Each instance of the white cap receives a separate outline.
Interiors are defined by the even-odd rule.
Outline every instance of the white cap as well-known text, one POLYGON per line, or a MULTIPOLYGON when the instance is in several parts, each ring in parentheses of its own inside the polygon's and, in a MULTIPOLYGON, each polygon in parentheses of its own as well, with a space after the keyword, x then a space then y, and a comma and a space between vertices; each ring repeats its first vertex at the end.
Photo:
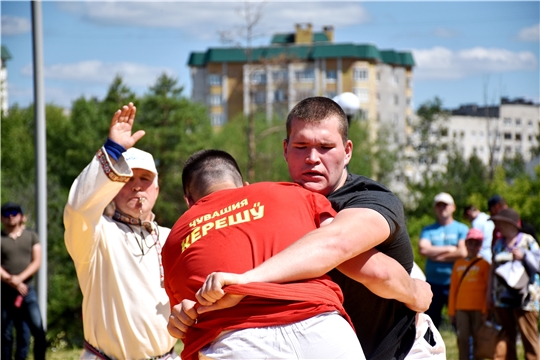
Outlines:
POLYGON ((440 192, 442 193, 437 194, 434 199, 434 204, 441 203, 441 202, 446 204, 453 205, 455 204, 454 201, 453 197, 449 194, 444 192, 440 192))
POLYGON ((158 174, 153 157, 150 153, 141 150, 133 147, 127 150, 127 151, 123 153, 123 157, 131 169, 137 168, 147 170, 157 175, 158 174))

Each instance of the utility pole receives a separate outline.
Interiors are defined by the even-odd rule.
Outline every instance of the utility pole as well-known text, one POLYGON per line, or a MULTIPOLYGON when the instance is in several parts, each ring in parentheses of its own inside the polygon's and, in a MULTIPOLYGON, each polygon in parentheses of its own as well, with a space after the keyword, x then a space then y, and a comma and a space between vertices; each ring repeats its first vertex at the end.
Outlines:
POLYGON ((37 231, 40 241, 42 249, 42 259, 40 269, 38 273, 38 303, 41 311, 44 329, 47 330, 47 217, 47 175, 46 152, 46 129, 44 95, 43 64, 42 18, 41 1, 32 1, 32 16, 34 87, 34 106, 35 128, 35 150, 36 172, 36 205, 37 231))

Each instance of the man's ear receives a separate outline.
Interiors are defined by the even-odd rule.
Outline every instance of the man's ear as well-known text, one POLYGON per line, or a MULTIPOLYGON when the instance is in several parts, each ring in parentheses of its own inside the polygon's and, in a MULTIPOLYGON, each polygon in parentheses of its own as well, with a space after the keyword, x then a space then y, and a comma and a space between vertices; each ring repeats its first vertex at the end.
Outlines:
POLYGON ((189 209, 190 208, 195 204, 193 203, 195 203, 191 197, 189 196, 184 196, 184 199, 189 209))

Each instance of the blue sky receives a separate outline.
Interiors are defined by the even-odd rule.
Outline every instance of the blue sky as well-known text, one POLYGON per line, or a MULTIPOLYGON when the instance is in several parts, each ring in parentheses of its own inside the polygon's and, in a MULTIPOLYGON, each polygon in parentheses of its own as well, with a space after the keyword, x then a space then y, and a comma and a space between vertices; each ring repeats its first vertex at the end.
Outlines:
MULTIPOLYGON (((315 31, 321 31, 324 25, 335 26, 335 43, 375 44, 378 48, 412 52, 416 62, 414 70, 414 108, 438 95, 446 108, 454 108, 466 103, 497 103, 500 96, 520 97, 540 102, 539 50, 540 44, 540 9, 538 1, 486 2, 412 2, 304 1, 298 2, 269 0, 264 3, 256 31, 259 35, 254 44, 269 45, 271 35, 277 32, 293 32, 296 23, 312 23, 315 31)), ((184 87, 186 96, 190 96, 192 85, 187 61, 190 52, 223 45, 218 32, 237 29, 244 21, 239 12, 243 2, 223 1, 207 2, 195 1, 141 2, 43 1, 42 6, 46 102, 70 108, 73 100, 81 96, 103 98, 115 75, 120 73, 128 87, 142 95, 161 73, 165 72, 177 78, 184 87)), ((31 1, 1 1, 1 40, 13 57, 7 62, 8 74, 9 104, 29 105, 33 95, 31 27, 31 1)))

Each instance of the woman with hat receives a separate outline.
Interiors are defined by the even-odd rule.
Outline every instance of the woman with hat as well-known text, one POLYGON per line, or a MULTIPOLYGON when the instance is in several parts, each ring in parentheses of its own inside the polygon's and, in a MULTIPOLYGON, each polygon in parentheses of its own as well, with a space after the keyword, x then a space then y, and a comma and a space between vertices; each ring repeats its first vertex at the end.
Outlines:
POLYGON ((495 314, 503 330, 503 338, 506 343, 506 354, 498 354, 507 359, 517 359, 516 344, 517 332, 515 328, 519 328, 526 359, 538 359, 540 352, 538 336, 538 319, 539 303, 537 295, 539 290, 538 262, 535 257, 534 252, 538 253, 539 247, 533 236, 521 232, 519 214, 511 208, 506 208, 491 218, 502 235, 494 242, 492 267, 490 275, 490 292, 492 297, 488 299, 488 307, 494 307, 495 314))

